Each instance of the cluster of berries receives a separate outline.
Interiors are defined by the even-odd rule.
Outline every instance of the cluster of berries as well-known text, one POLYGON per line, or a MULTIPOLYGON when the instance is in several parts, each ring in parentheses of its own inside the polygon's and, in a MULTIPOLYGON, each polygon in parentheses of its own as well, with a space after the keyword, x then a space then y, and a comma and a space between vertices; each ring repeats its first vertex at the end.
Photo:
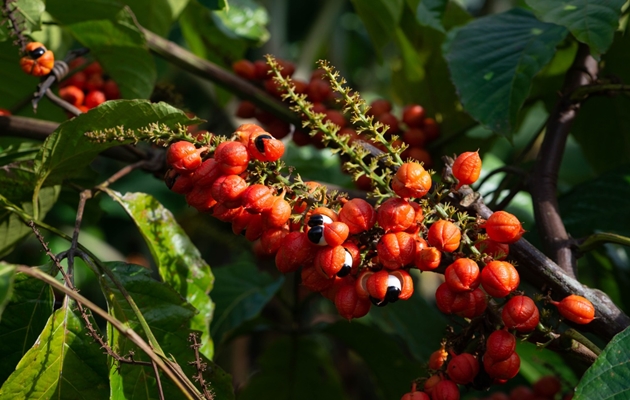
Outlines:
MULTIPOLYGON (((392 105, 388 100, 381 99, 371 102, 368 114, 389 127, 385 134, 388 138, 396 134, 400 139, 394 144, 399 145, 405 142, 409 147, 402 154, 403 159, 414 159, 431 168, 432 158, 424 146, 439 136, 439 127, 434 118, 426 117, 424 108, 417 104, 411 104, 404 107, 401 119, 397 118, 392 112, 392 105)), ((313 112, 325 114, 325 119, 340 127, 339 135, 347 135, 354 139, 369 140, 352 128, 347 118, 340 110, 333 91, 329 83, 322 79, 325 71, 318 69, 313 72, 308 82, 296 79, 292 80, 296 93, 306 95, 306 99, 313 104, 313 112)), ((262 60, 251 62, 247 60, 239 60, 232 65, 234 73, 247 80, 258 83, 272 96, 280 98, 283 92, 269 74, 269 66, 262 60)), ((264 125, 269 133, 279 139, 290 134, 290 126, 272 115, 256 107, 252 102, 244 100, 240 102, 235 115, 244 119, 254 118, 264 125)), ((311 144, 318 148, 324 148, 321 133, 312 136, 306 131, 296 128, 292 137, 294 142, 300 146, 311 144)), ((289 61, 277 60, 278 64, 282 67, 281 74, 286 77, 292 77, 296 67, 289 61)), ((371 188, 369 178, 365 177, 356 182, 359 187, 367 190, 371 188)))
POLYGON ((95 61, 89 64, 82 69, 77 70, 87 63, 85 59, 80 57, 70 62, 69 67, 73 70, 77 71, 60 83, 59 96, 64 100, 73 105, 83 112, 95 107, 108 100, 120 99, 120 92, 117 84, 104 73, 102 68, 99 63, 95 61))

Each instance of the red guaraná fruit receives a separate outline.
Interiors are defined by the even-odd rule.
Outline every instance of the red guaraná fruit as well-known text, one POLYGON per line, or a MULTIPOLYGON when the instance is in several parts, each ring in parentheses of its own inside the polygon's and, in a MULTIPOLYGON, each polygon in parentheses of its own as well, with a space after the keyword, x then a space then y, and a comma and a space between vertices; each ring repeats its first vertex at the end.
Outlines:
POLYGON ((465 385, 473 381, 479 372, 479 362, 474 356, 468 353, 463 353, 453 357, 448 364, 447 371, 450 379, 455 383, 465 385))
POLYGON ((62 87, 59 91, 59 96, 66 101, 71 104, 75 106, 79 106, 83 104, 85 97, 84 92, 79 88, 73 85, 67 85, 69 86, 62 87))
POLYGON ((415 221, 415 210, 407 201, 401 198, 391 198, 380 205, 377 210, 377 220, 379 225, 387 232, 391 231, 396 232, 404 231, 413 225, 415 221))
POLYGON ((505 325, 509 329, 515 329, 519 332, 523 333, 533 331, 536 327, 539 321, 539 312, 533 300, 526 296, 514 296, 504 306, 502 313, 502 319, 505 325))
POLYGON ((212 185, 211 190, 212 197, 227 208, 236 208, 241 206, 242 195, 248 187, 246 181, 238 175, 225 175, 218 178, 212 185))
POLYGON ((260 184, 255 184, 247 187, 243 193, 241 198, 242 204, 248 212, 255 213, 261 213, 271 208, 276 199, 273 194, 272 190, 267 186, 260 184))
POLYGON ((437 248, 438 250, 446 252, 453 252, 459 248, 461 237, 460 229, 452 222, 445 220, 439 220, 433 223, 429 229, 427 237, 427 242, 432 246, 437 248))
POLYGON ((460 400, 460 395, 459 390, 456 383, 450 380, 442 380, 434 386, 431 396, 432 400, 460 400))
MULTIPOLYGON (((311 264, 307 264, 302 268, 301 273, 301 281, 303 286, 314 292, 322 292, 330 288, 335 282, 335 278, 327 278, 320 272, 311 264)), ((282 249, 277 253, 278 255, 282 249)))
POLYGON ((519 240, 525 231, 524 231, 520 222, 514 215, 504 211, 497 211, 492 214, 485 223, 484 227, 490 239, 500 243, 506 243, 510 244, 519 240))
POLYGON ((291 215, 292 209, 290 204, 281 196, 276 196, 274 199, 271 207, 263 211, 262 218, 263 216, 263 225, 266 227, 280 227, 286 224, 289 220, 291 215))
POLYGON ((180 173, 173 169, 169 169, 165 175, 165 182, 168 188, 172 191, 179 194, 185 194, 191 191, 193 187, 193 183, 192 181, 191 174, 180 173))
POLYGON ((495 331, 488 336, 486 343, 486 355, 497 361, 501 361, 509 358, 516 348, 516 337, 506 330, 501 329, 495 331))
POLYGON ((350 284, 347 284, 340 287, 334 298, 335 305, 340 315, 344 318, 348 320, 365 316, 368 312, 371 306, 371 302, 367 299, 363 299, 358 296, 354 285, 350 284))
POLYGON ((482 253, 484 253, 492 257, 496 260, 500 261, 506 259, 509 254, 509 245, 504 243, 499 243, 495 241, 489 239, 485 239, 481 241, 476 243, 475 242, 475 247, 482 253))
POLYGON ((98 90, 92 90, 85 96, 84 105, 91 109, 103 103, 107 100, 105 95, 102 91, 98 90))
MULTIPOLYGON (((317 270, 321 271, 327 278, 331 278, 341 270, 346 261, 347 251, 341 246, 326 246, 320 249, 319 249, 315 257, 314 264, 317 270)), ((350 258, 350 266, 351 264, 351 256, 350 258)))
POLYGON ((520 282, 519 274, 512 264, 502 261, 491 261, 482 269, 480 279, 482 287, 491 296, 499 298, 505 297, 519 286, 520 282))
POLYGON ((418 391, 413 391, 403 395, 400 400, 431 400, 428 394, 418 391))
POLYGON ((235 141, 227 141, 218 145, 215 151, 214 157, 220 168, 224 174, 233 174, 235 175, 240 174, 246 170, 250 159, 247 149, 242 143, 235 141))
POLYGON ((435 294, 436 300, 436 305, 440 311, 446 314, 451 314, 454 301, 457 294, 456 292, 452 291, 446 283, 442 283, 436 290, 435 294))
POLYGON ((345 203, 339 213, 339 219, 348 226, 350 234, 359 234, 372 228, 376 221, 376 214, 371 204, 362 199, 356 198, 345 203))
POLYGON ((469 185, 475 182, 480 175, 482 163, 480 158, 478 152, 466 152, 459 155, 454 162, 452 169, 453 176, 459 181, 455 189, 459 189, 463 185, 469 185))
POLYGON ((200 154, 206 149, 198 149, 191 143, 184 141, 178 141, 169 146, 166 156, 167 162, 170 166, 179 171, 186 171, 191 172, 200 166, 202 162, 200 154))
POLYGON ((195 186, 211 186, 217 178, 224 174, 219 167, 214 158, 209 158, 204 160, 200 166, 195 170, 192 176, 192 181, 195 186))
POLYGON ((533 388, 534 393, 539 396, 547 398, 554 398, 557 393, 561 391, 561 382, 557 377, 553 376, 544 376, 534 383, 533 388))
POLYGON ((448 358, 448 353, 443 347, 431 354, 429 358, 428 365, 429 369, 436 370, 440 370, 448 358))
POLYGON ((487 307, 487 299, 485 294, 481 289, 477 288, 470 292, 460 292, 456 294, 451 307, 452 313, 462 317, 471 319, 479 316, 483 314, 487 307))
POLYGON ((237 61, 232 64, 232 70, 239 76, 247 80, 253 80, 257 78, 256 73, 256 69, 253 63, 247 60, 242 59, 237 61))
POLYGON ((506 360, 496 360, 486 354, 483 358, 483 364, 485 370, 491 378, 505 380, 513 379, 518 373, 520 369, 520 358, 516 352, 513 352, 506 360))
POLYGON ((431 271, 435 269, 440 265, 442 253, 438 249, 434 247, 428 247, 417 252, 414 261, 416 267, 422 271, 431 271))
POLYGON ((392 188, 397 195, 404 198, 419 198, 425 196, 430 189, 432 183, 430 174, 419 163, 409 162, 410 163, 405 163, 399 168, 394 177, 391 184, 392 188))
POLYGON ((54 55, 52 51, 46 49, 46 48, 42 43, 36 42, 30 42, 25 47, 25 56, 20 59, 20 67, 27 74, 38 77, 48 75, 54 67, 54 55))
POLYGON ((250 136, 247 149, 252 158, 265 162, 272 162, 281 158, 284 153, 285 149, 283 142, 277 139, 265 132, 266 133, 254 134, 250 136))
POLYGON ((392 233, 388 233, 382 236, 377 245, 377 250, 380 262, 388 269, 395 270, 412 263, 414 259, 416 242, 413 236, 405 232, 394 232, 392 233))
POLYGON ((336 221, 329 224, 324 225, 323 230, 323 235, 324 239, 329 246, 336 246, 340 245, 345 242, 349 235, 349 231, 348 226, 344 223, 340 221, 336 221))
POLYGON ((575 295, 570 295, 559 302, 552 301, 551 303, 555 305, 562 316, 566 319, 577 324, 589 324, 595 317, 595 310, 593 304, 587 299, 581 296, 575 295))
POLYGON ((411 277, 406 271, 399 270, 391 273, 385 270, 382 270, 371 275, 367 278, 366 285, 367 290, 370 296, 370 300, 377 306, 385 306, 386 304, 395 302, 400 299, 404 300, 409 298, 413 292, 413 283, 411 277))
POLYGON ((310 243, 305 233, 301 232, 291 232, 283 239, 282 244, 275 257, 276 266, 281 273, 295 272, 300 266, 310 260, 314 256, 316 248, 310 243))
POLYGON ((410 128, 417 128, 422 126, 425 115, 425 111, 423 107, 417 104, 410 104, 404 107, 402 117, 403 122, 410 128))
POLYGON ((445 281, 454 292, 460 292, 471 291, 479 286, 479 268, 476 262, 468 258, 460 258, 447 267, 445 274, 445 281))

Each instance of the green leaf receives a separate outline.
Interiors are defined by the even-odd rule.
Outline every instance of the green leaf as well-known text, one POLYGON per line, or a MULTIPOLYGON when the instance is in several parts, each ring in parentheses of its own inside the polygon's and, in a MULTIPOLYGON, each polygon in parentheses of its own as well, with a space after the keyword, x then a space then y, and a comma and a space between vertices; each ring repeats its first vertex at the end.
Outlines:
POLYGON ((272 399, 277 400, 291 400, 296 399, 305 400, 342 399, 346 398, 343 393, 338 371, 336 371, 329 353, 318 343, 311 338, 295 335, 291 337, 279 339, 266 348, 259 360, 260 372, 252 377, 249 383, 240 394, 239 400, 247 400, 260 399, 262 394, 273 394, 272 399))
MULTIPOLYGON (((608 171, 627 163, 630 152, 630 116, 627 112, 630 106, 630 97, 618 94, 614 96, 593 96, 583 102, 575 122, 572 127, 571 132, 580 144, 583 152, 590 165, 598 172, 608 171)), ((600 73, 601 77, 613 77, 617 80, 625 83, 630 82, 630 72, 628 68, 630 61, 630 35, 617 35, 613 44, 603 58, 604 67, 600 73)))
POLYGON ((52 289, 42 281, 17 272, 14 279, 12 296, 3 313, 0 323, 0 355, 0 382, 4 382, 14 370, 20 360, 37 339, 40 333, 44 328, 53 310, 54 299, 52 289))
POLYGON ((227 0, 199 0, 199 3, 210 10, 220 10, 229 9, 229 5, 227 0))
POLYGON ((177 18, 181 12, 186 6, 189 0, 126 0, 125 3, 130 7, 141 26, 159 35, 163 36, 167 35, 173 23, 177 18))
POLYGON ((36 344, 26 354, 0 389, 0 398, 9 399, 108 399, 107 363, 105 354, 86 332, 79 318, 65 304, 50 317, 36 344))
POLYGON ((281 287, 285 277, 281 275, 275 279, 267 273, 258 270, 254 263, 247 261, 242 261, 231 265, 215 269, 216 286, 213 292, 213 297, 216 303, 216 316, 212 325, 212 335, 214 339, 220 342, 225 339, 225 335, 242 324, 255 318, 281 287))
POLYGON ((181 30, 188 46, 195 55, 208 60, 225 67, 231 68, 231 64, 244 56, 247 46, 245 41, 225 33, 225 29, 222 23, 217 19, 212 17, 212 13, 197 2, 191 1, 181 15, 179 21, 181 30))
POLYGON ((533 77, 553 58, 556 46, 565 38, 567 31, 563 27, 538 21, 530 12, 516 8, 504 13, 478 19, 461 28, 451 32, 451 41, 445 45, 445 56, 454 82, 464 107, 473 117, 493 131, 509 136, 514 131, 518 112, 528 95, 533 77))
POLYGON ((584 375, 577 386, 573 400, 597 400, 610 399, 618 400, 627 399, 630 395, 630 386, 627 385, 630 380, 630 329, 626 329, 615 336, 608 344, 602 353, 584 375))
POLYGON ((427 362, 430 354, 438 348, 444 334, 447 323, 443 315, 425 301, 416 290, 411 298, 405 301, 400 301, 385 307, 372 307, 370 314, 374 323, 385 332, 400 338, 402 343, 406 344, 409 348, 410 353, 417 361, 427 362))
POLYGON ((608 173, 601 175, 595 179, 580 185, 575 186, 573 190, 559 199, 559 204, 564 223, 569 233, 574 237, 583 237, 595 232, 596 230, 616 233, 626 236, 630 236, 630 211, 627 206, 627 200, 630 196, 630 165, 626 165, 608 173))
POLYGON ((122 3, 117 0, 98 0, 94 1, 74 0, 46 0, 46 10, 64 25, 70 25, 79 22, 83 22, 91 20, 97 20, 106 19, 115 20, 117 15, 123 7, 122 3))
POLYGON ((213 17, 217 25, 228 35, 234 36, 246 39, 260 46, 267 41, 270 35, 266 27, 269 21, 268 15, 266 9, 252 0, 232 0, 229 7, 222 8, 221 10, 213 12, 213 17))
POLYGON ((376 50, 379 55, 385 46, 395 35, 395 30, 398 26, 404 6, 404 0, 352 0, 355 10, 363 22, 372 41, 376 50))
POLYGON ((538 348, 536 345, 528 342, 520 341, 517 344, 517 353, 521 360, 521 367, 519 372, 531 385, 544 376, 554 375, 567 382, 574 386, 579 380, 571 366, 568 365, 560 354, 550 350, 538 348))
MULTIPOLYGON (((109 262, 104 265, 111 270, 137 305, 153 334, 164 352, 178 362, 187 376, 192 376, 196 371, 187 363, 196 359, 187 339, 191 331, 187 326, 197 311, 184 298, 167 284, 153 279, 150 271, 140 266, 118 262, 109 262)), ((118 368, 115 364, 110 367, 111 392, 112 398, 147 398, 157 398, 157 386, 152 368, 123 364, 118 368)), ((140 322, 122 293, 107 277, 100 280, 108 303, 109 313, 114 317, 144 336, 140 322)), ((201 354, 202 361, 209 364, 204 376, 210 383, 218 398, 233 398, 231 377, 201 354)), ((108 325, 108 341, 113 350, 125 356, 130 351, 134 352, 134 359, 148 361, 149 357, 123 335, 108 325)), ((162 376, 165 398, 181 398, 181 391, 167 378, 162 376)))
POLYGON ((209 327, 213 312, 213 305, 208 293, 212 290, 214 278, 208 264, 202 259, 199 251, 194 245, 175 219, 172 213, 151 196, 144 193, 128 193, 123 196, 116 194, 112 198, 121 205, 133 220, 140 231, 153 257, 163 281, 167 283, 199 311, 190 321, 188 328, 202 332, 201 340, 203 344, 202 351, 209 359, 213 357, 213 346, 209 327))
POLYGON ((197 120, 191 120, 181 111, 165 103, 151 103, 145 100, 116 100, 106 102, 91 110, 63 123, 46 139, 38 157, 42 162, 37 169, 39 186, 47 181, 60 182, 75 176, 84 168, 91 163, 99 153, 109 148, 123 143, 115 141, 103 143, 95 143, 83 135, 87 132, 122 126, 126 129, 138 130, 152 123, 164 124, 171 128, 175 128, 179 124, 187 125, 200 122, 197 120))
POLYGON ((418 362, 411 360, 407 352, 402 349, 392 338, 379 329, 359 323, 350 323, 343 321, 328 326, 323 331, 340 340, 361 357, 375 377, 375 387, 382 391, 382 399, 398 399, 408 391, 409 382, 426 372, 418 362))
POLYGON ((100 63, 109 76, 117 83, 122 97, 130 99, 148 99, 152 92, 157 75, 154 61, 147 48, 144 36, 135 25, 132 18, 127 10, 123 10, 117 15, 115 20, 106 19, 77 22, 66 27, 77 41, 89 49, 94 56, 100 63))
POLYGON ((421 25, 433 28, 441 32, 445 32, 444 26, 443 26, 441 21, 449 0, 422 0, 418 5, 416 11, 416 18, 421 25))
MULTIPOLYGON (((33 32, 41 29, 41 18, 45 8, 45 3, 41 0, 16 0, 10 3, 9 10, 14 10, 14 16, 18 21, 20 29, 23 34, 27 35, 33 32)), ((0 41, 4 41, 11 36, 8 33, 8 21, 0 25, 0 41)))
POLYGON ((579 41, 588 45, 594 53, 604 54, 613 41, 613 36, 619 25, 619 20, 625 0, 526 0, 527 4, 534 9, 536 16, 543 21, 566 27, 579 41))
POLYGON ((15 276, 15 271, 16 265, 8 264, 0 260, 0 318, 12 296, 15 276))

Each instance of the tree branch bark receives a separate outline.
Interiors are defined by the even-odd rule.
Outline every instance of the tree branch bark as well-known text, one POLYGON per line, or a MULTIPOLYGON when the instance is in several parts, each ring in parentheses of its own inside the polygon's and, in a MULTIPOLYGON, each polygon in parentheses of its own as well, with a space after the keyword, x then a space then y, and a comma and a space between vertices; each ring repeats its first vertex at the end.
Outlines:
POLYGON ((533 200, 534 211, 538 228, 543 244, 545 252, 570 278, 576 278, 576 260, 574 252, 574 242, 568 234, 560 216, 557 198, 557 177, 566 143, 572 124, 576 117, 580 107, 580 103, 571 101, 571 95, 576 89, 590 84, 598 74, 598 63, 590 54, 588 46, 580 44, 574 63, 567 73, 561 97, 549 118, 544 139, 537 157, 532 177, 530 190, 533 200))

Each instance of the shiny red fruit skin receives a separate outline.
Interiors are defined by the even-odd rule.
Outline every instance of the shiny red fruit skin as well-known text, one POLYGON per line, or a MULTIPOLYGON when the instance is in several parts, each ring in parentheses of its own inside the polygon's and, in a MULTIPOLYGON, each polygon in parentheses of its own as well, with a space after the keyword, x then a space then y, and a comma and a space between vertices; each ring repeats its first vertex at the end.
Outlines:
POLYGON ((509 358, 516 348, 516 337, 506 330, 501 329, 495 331, 489 335, 486 341, 486 354, 490 356, 493 360, 500 361, 509 358))
POLYGON ((315 267, 325 276, 330 279, 341 270, 344 262, 346 253, 343 246, 326 246, 317 251, 314 262, 315 267))
POLYGON ((446 283, 442 283, 436 290, 435 296, 436 298, 436 305, 440 311, 446 314, 450 314, 454 311, 452 309, 457 293, 452 291, 446 283))
POLYGON ((166 159, 168 164, 175 169, 181 171, 186 171, 191 172, 200 166, 202 162, 199 150, 191 143, 184 141, 179 141, 170 145, 167 151, 166 159))
MULTIPOLYGON (((311 264, 308 264, 303 267, 301 271, 301 281, 303 286, 314 292, 322 292, 330 288, 335 282, 336 278, 327 278, 311 264)), ((276 254, 280 254, 280 250, 279 252, 276 254)))
POLYGON ((242 59, 237 61, 232 64, 232 68, 233 72, 242 78, 248 80, 254 80, 257 78, 256 73, 256 69, 253 63, 247 60, 242 59))
POLYGON ((505 297, 519 286, 520 282, 520 277, 517 271, 513 265, 507 262, 501 261, 492 261, 486 265, 481 272, 480 280, 483 288, 489 295, 497 298, 501 298, 505 297))
POLYGON ((214 157, 219 166, 219 167, 224 174, 232 174, 236 175, 240 174, 246 170, 250 159, 250 157, 246 147, 242 143, 235 141, 227 141, 218 145, 215 151, 214 157))
POLYGON ((481 172, 482 162, 477 151, 475 152, 466 152, 459 155, 454 162, 452 168, 453 176, 459 181, 455 189, 459 189, 462 185, 469 185, 477 181, 481 172))
POLYGON ((516 352, 513 352, 507 359, 499 361, 494 359, 488 355, 484 355, 483 360, 484 369, 490 377, 497 379, 508 380, 514 378, 518 373, 520 369, 520 358, 516 352))
POLYGON ((413 391, 415 392, 411 392, 404 394, 401 398, 401 400, 431 400, 431 399, 428 394, 418 391, 413 391))
POLYGON ((445 281, 454 292, 461 292, 471 291, 479 286, 479 268, 476 262, 468 258, 460 258, 447 267, 445 274, 445 281))
POLYGON ((520 222, 514 215, 504 211, 496 211, 489 217, 484 226, 489 238, 497 242, 510 244, 519 240, 525 231, 524 231, 520 222))
POLYGON ((388 269, 395 270, 412 263, 416 252, 415 250, 416 242, 413 236, 405 232, 392 232, 382 236, 377 245, 377 250, 380 262, 388 269))
POLYGON ((275 261, 277 269, 283 273, 294 272, 302 265, 311 260, 315 256, 316 249, 310 242, 304 232, 291 232, 284 238, 281 246, 276 255, 275 261))
POLYGON ((427 237, 427 242, 432 246, 437 248, 438 250, 446 252, 453 252, 459 248, 461 237, 460 229, 452 222, 445 220, 439 220, 433 223, 429 229, 427 237))
POLYGON ((487 309, 487 299, 485 294, 479 287, 471 292, 464 292, 456 293, 452 306, 452 313, 462 317, 471 319, 480 316, 487 309))
POLYGON ((533 390, 536 395, 548 398, 554 398, 557 393, 561 391, 561 382, 557 377, 553 376, 544 376, 534 383, 533 390))
POLYGON ((449 378, 455 383, 464 385, 472 382, 479 372, 479 362, 474 356, 468 353, 464 353, 455 356, 448 362, 447 371, 449 378))
POLYGON ((340 287, 334 298, 335 305, 340 315, 349 321, 354 318, 359 318, 367 314, 371 306, 371 302, 367 299, 363 299, 358 296, 354 285, 348 284, 340 287))
POLYGON ((92 90, 85 96, 84 105, 91 109, 103 103, 107 100, 105 95, 102 91, 98 90, 92 90))
POLYGON ((211 187, 211 193, 213 198, 228 208, 236 208, 241 206, 242 195, 248 187, 246 181, 238 175, 223 175, 216 180, 211 187))
POLYGON ((59 90, 59 96, 66 101, 71 104, 75 106, 79 106, 83 104, 85 98, 85 94, 79 87, 72 85, 68 85, 63 87, 59 90))
POLYGON ((450 380, 442 380, 434 387, 431 396, 433 400, 460 400, 460 395, 459 390, 456 383, 450 380))
POLYGON ((281 196, 275 196, 271 207, 263 211, 262 215, 263 219, 263 225, 268 228, 273 227, 281 227, 289 222, 292 211, 291 205, 281 196))
POLYGON ((250 135, 247 150, 252 158, 264 162, 273 162, 279 160, 285 152, 285 147, 282 141, 273 137, 272 135, 267 132, 260 133, 255 133, 250 135))
POLYGON ((448 352, 444 348, 440 348, 442 349, 437 350, 431 354, 429 358, 428 365, 429 369, 436 370, 440 370, 448 358, 448 352))
POLYGON ((438 249, 434 247, 428 247, 417 252, 415 258, 414 262, 416 267, 422 271, 430 271, 436 269, 440 265, 442 253, 438 249))
POLYGON ((425 170, 423 166, 418 163, 413 162, 403 163, 396 173, 391 184, 392 188, 397 195, 404 198, 420 198, 426 195, 430 189, 432 182, 430 174, 425 170))
POLYGON ((326 242, 329 246, 338 246, 344 243, 349 235, 349 231, 348 226, 344 223, 340 221, 336 221, 331 223, 324 226, 323 235, 326 242))
POLYGON ((424 108, 420 105, 416 104, 410 104, 404 107, 402 117, 403 122, 410 128, 417 128, 422 126, 424 121, 425 116, 425 112, 424 108))
POLYGON ((571 295, 566 297, 556 304, 559 312, 566 319, 577 324, 589 324, 595 317, 595 309, 592 303, 587 299, 581 296, 575 295, 571 295))
POLYGON ((376 221, 376 213, 372 205, 363 199, 356 198, 348 201, 344 204, 339 213, 339 219, 348 226, 350 234, 358 234, 366 231, 372 228, 376 221))
POLYGON ((271 208, 276 200, 271 189, 265 185, 259 184, 255 184, 247 187, 243 193, 241 199, 242 204, 248 212, 255 213, 261 213, 271 208))
POLYGON ((407 201, 401 198, 391 198, 380 205, 377 210, 377 223, 387 232, 399 232, 404 231, 413 225, 415 221, 415 210, 407 201))
POLYGON ((526 296, 514 296, 505 304, 502 313, 502 319, 505 325, 509 329, 515 329, 519 332, 523 333, 533 331, 536 327, 539 321, 539 312, 533 300, 526 296))

